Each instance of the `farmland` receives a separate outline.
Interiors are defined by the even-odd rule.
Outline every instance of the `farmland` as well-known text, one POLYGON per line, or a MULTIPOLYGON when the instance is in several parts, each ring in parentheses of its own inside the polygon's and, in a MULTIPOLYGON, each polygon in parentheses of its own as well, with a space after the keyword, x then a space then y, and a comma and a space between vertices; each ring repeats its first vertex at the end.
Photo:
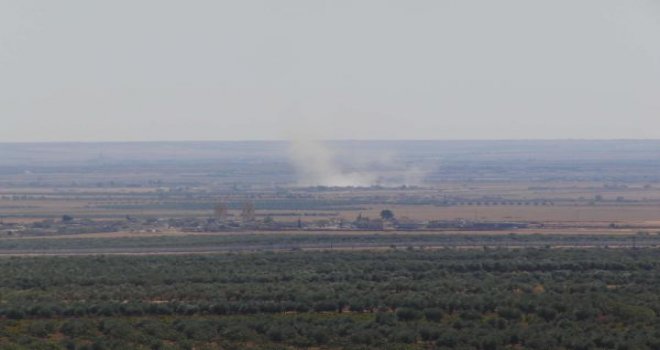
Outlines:
POLYGON ((474 224, 507 223, 552 230, 597 229, 606 233, 660 230, 660 160, 656 157, 660 143, 653 141, 393 141, 329 142, 338 169, 348 175, 355 174, 373 179, 371 185, 354 187, 300 185, 300 171, 293 165, 285 142, 132 143, 86 144, 84 148, 73 144, 0 144, 0 226, 0 237, 117 232, 159 232, 280 230, 307 229, 312 230, 366 228, 431 228, 444 227, 465 228, 474 224), (374 222, 385 209, 393 211, 396 221, 384 225, 374 222), (250 224, 245 224, 241 214, 247 202, 255 209, 250 224), (57 224, 64 215, 75 219, 66 225, 57 224), (357 217, 372 219, 372 224, 357 223, 357 217), (225 208, 220 217, 214 210, 220 204, 225 208), (207 219, 221 219, 225 222, 207 224, 207 219))
POLYGON ((345 349, 657 349, 660 345, 660 257, 660 143, 653 141, 553 141, 357 142, 330 143, 344 179, 359 177, 374 180, 370 185, 339 186, 303 184, 283 142, 191 143, 45 144, 0 144, 0 349, 345 349))
POLYGON ((654 249, 535 249, 435 250, 342 251, 163 256, 0 258, 0 296, 0 341, 5 348, 92 349, 104 348, 173 349, 252 348, 256 349, 289 348, 404 348, 411 349, 444 348, 487 349, 509 348, 616 349, 652 349, 660 346, 659 320, 660 262, 654 249))

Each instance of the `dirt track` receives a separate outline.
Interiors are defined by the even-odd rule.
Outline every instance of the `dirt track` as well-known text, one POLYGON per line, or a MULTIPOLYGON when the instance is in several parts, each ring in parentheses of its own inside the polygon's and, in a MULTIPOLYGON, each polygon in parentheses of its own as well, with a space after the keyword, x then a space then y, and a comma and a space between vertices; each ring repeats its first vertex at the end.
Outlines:
POLYGON ((166 236, 170 237, 189 236, 225 236, 267 234, 307 235, 322 234, 345 235, 386 235, 395 233, 402 234, 428 235, 449 234, 476 235, 505 235, 513 233, 523 235, 622 235, 631 235, 636 234, 640 231, 650 231, 654 232, 660 228, 656 227, 646 227, 610 228, 563 225, 541 228, 518 229, 512 230, 467 230, 445 229, 405 231, 388 230, 380 231, 321 230, 301 230, 281 231, 238 231, 204 232, 167 231, 157 232, 111 232, 76 234, 44 236, 22 236, 2 237, 0 240, 9 239, 41 240, 45 239, 116 238, 139 237, 157 237, 166 236))
POLYGON ((319 250, 323 251, 344 250, 363 250, 414 249, 480 249, 485 247, 492 248, 595 248, 660 248, 660 240, 653 237, 646 238, 624 239, 612 238, 595 241, 588 238, 566 241, 545 239, 541 236, 537 239, 526 241, 518 241, 511 239, 505 239, 498 241, 487 240, 483 241, 473 237, 469 239, 442 243, 423 241, 387 242, 335 242, 288 244, 232 244, 182 247, 137 247, 50 249, 6 249, 0 250, 0 256, 66 256, 89 255, 172 255, 195 254, 242 253, 261 251, 271 251, 276 252, 306 250, 319 250))

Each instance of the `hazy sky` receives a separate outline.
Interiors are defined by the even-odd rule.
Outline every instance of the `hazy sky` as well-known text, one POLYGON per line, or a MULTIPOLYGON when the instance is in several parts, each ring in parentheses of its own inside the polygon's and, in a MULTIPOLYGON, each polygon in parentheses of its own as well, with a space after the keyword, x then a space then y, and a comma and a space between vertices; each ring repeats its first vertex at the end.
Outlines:
POLYGON ((660 138, 660 0, 545 0, 365 1, 264 0, 206 1, 122 0, 102 1, 0 0, 0 141, 181 140, 286 139, 308 133, 311 138, 358 139, 660 138))

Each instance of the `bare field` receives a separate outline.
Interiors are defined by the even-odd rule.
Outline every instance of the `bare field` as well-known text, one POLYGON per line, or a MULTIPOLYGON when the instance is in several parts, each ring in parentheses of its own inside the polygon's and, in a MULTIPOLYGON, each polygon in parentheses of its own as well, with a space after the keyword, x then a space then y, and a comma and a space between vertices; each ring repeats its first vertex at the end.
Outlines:
MULTIPOLYGON (((420 220, 450 220, 459 218, 481 220, 501 220, 547 222, 557 222, 574 223, 579 222, 588 223, 592 222, 601 223, 617 223, 635 225, 656 225, 660 216, 660 206, 634 206, 618 205, 596 206, 475 206, 443 207, 422 205, 416 206, 395 206, 384 206, 372 207, 361 213, 376 218, 384 207, 394 210, 399 216, 420 220)), ((341 216, 347 219, 352 219, 357 214, 353 211, 341 212, 341 216)))
MULTIPOLYGON (((172 237, 225 236, 239 236, 243 237, 269 235, 276 237, 283 234, 295 236, 333 235, 340 236, 386 236, 395 234, 400 235, 419 235, 426 236, 447 235, 482 236, 529 235, 565 235, 576 236, 601 235, 605 236, 638 235, 640 229, 625 229, 617 228, 613 229, 593 228, 543 228, 541 229, 516 229, 515 231, 459 230, 398 231, 394 230, 380 231, 348 231, 336 230, 314 231, 256 231, 234 232, 191 232, 179 231, 157 232, 108 232, 81 234, 38 236, 1 237, 0 240, 30 240, 89 239, 112 238, 116 239, 127 238, 172 237)), ((660 234, 651 230, 650 234, 660 234)))
POLYGON ((204 234, 157 236, 104 236, 80 238, 74 237, 41 240, 31 239, 0 239, 0 257, 23 256, 113 255, 164 255, 246 253, 265 251, 272 252, 286 252, 306 250, 313 251, 376 250, 476 249, 555 248, 627 248, 634 247, 655 249, 660 247, 660 235, 591 234, 585 231, 581 234, 509 234, 476 232, 428 232, 424 233, 382 232, 346 232, 336 233, 322 232, 312 233, 308 232, 286 233, 279 232, 251 234, 204 234))
MULTIPOLYGON (((0 152, 7 155, 0 165, 0 224, 0 236, 20 238, 25 226, 42 224, 49 229, 34 233, 34 237, 127 237, 165 234, 170 235, 205 234, 223 230, 203 227, 208 220, 214 220, 214 208, 221 203, 226 209, 224 215, 236 223, 226 230, 249 234, 251 225, 241 226, 241 214, 246 202, 252 204, 256 222, 270 221, 271 226, 262 227, 258 232, 268 232, 273 223, 278 223, 284 232, 295 232, 297 222, 304 224, 306 233, 317 229, 339 235, 347 234, 340 229, 354 228, 358 218, 379 219, 382 210, 391 210, 398 221, 413 225, 439 221, 520 224, 515 230, 473 231, 487 234, 530 233, 566 234, 630 234, 642 231, 654 232, 660 230, 660 162, 657 158, 660 141, 572 141, 360 142, 333 143, 340 156, 363 151, 364 163, 355 163, 348 159, 337 159, 337 164, 346 164, 346 171, 356 171, 378 179, 378 184, 362 187, 298 187, 299 178, 287 155, 287 144, 279 142, 106 144, 0 145, 0 152), (398 183, 411 169, 422 169, 414 185, 398 183), (64 217, 73 217, 80 227, 76 234, 60 224, 64 217), (388 153, 388 165, 368 161, 388 153), (95 233, 93 225, 104 228, 95 233), (192 226, 184 225, 193 218, 192 226), (97 222, 83 227, 90 220, 97 222)), ((384 232, 392 232, 392 225, 383 225, 384 232)), ((464 229, 452 231, 470 234, 468 225, 464 229)), ((367 225, 359 229, 369 232, 374 227, 367 225)))

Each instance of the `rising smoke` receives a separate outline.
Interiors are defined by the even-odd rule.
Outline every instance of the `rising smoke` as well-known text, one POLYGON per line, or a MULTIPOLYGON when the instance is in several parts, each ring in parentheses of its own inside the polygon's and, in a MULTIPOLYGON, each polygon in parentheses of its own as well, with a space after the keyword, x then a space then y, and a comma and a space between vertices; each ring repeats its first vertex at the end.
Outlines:
POLYGON ((355 187, 386 186, 417 186, 423 184, 426 173, 421 167, 397 160, 394 156, 384 151, 377 154, 362 153, 358 150, 354 149, 349 152, 345 150, 339 150, 330 143, 309 140, 297 139, 290 142, 289 152, 290 160, 296 171, 299 186, 355 187))
POLYGON ((303 140, 295 140, 290 143, 290 158, 297 172, 299 185, 304 186, 354 187, 364 187, 376 184, 376 179, 371 174, 360 172, 342 170, 336 159, 336 154, 326 145, 319 141, 303 140))

